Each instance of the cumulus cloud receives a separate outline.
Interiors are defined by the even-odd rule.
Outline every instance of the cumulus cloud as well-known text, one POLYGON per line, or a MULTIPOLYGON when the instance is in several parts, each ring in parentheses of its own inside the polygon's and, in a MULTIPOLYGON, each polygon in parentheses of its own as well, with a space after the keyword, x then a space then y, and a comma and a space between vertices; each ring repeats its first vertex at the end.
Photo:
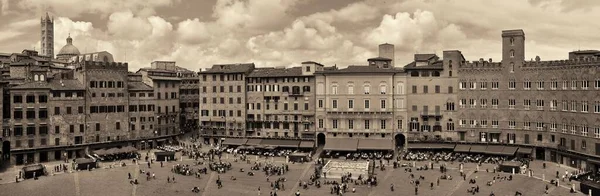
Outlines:
POLYGON ((117 12, 110 15, 108 22, 108 32, 112 34, 115 38, 120 39, 135 40, 142 39, 148 36, 152 33, 152 26, 149 22, 147 18, 135 17, 132 12, 126 11, 128 12, 117 12))
POLYGON ((199 21, 200 20, 196 18, 192 20, 188 19, 179 23, 178 25, 177 34, 179 36, 179 40, 187 44, 198 44, 208 40, 212 37, 207 23, 199 21))
POLYGON ((297 3, 297 0, 263 0, 259 1, 243 0, 217 0, 217 2, 213 9, 213 17, 216 18, 218 23, 230 29, 241 29, 255 31, 262 31, 269 30, 287 22, 292 17, 287 14, 288 10, 297 3))
POLYGON ((39 45, 38 15, 47 9, 56 16, 55 35, 55 52, 61 49, 69 32, 80 52, 110 51, 117 61, 128 61, 132 70, 148 66, 153 60, 174 60, 178 65, 194 70, 209 67, 213 64, 253 62, 260 66, 284 66, 297 65, 303 61, 311 60, 330 65, 344 66, 354 64, 366 64, 366 59, 377 55, 377 45, 386 42, 396 45, 396 65, 401 66, 411 61, 414 52, 441 54, 442 50, 461 50, 468 60, 500 58, 500 32, 504 29, 523 28, 527 34, 526 59, 539 55, 544 59, 557 59, 566 58, 566 53, 573 48, 592 49, 600 48, 600 35, 595 33, 600 28, 600 24, 585 22, 592 18, 600 17, 600 9, 595 2, 584 8, 564 0, 539 1, 535 0, 480 1, 476 0, 452 1, 425 1, 421 0, 385 1, 368 0, 350 3, 333 8, 322 9, 318 6, 307 6, 303 0, 216 0, 210 13, 189 14, 167 13, 161 8, 171 6, 177 10, 180 0, 108 0, 104 1, 88 0, 79 1, 67 0, 25 0, 13 3, 8 10, 6 0, 2 0, 2 15, 6 10, 11 11, 11 16, 0 22, 0 47, 1 52, 13 52, 39 45), (86 20, 86 17, 97 17, 93 20, 86 20), (32 11, 37 17, 32 18, 32 11))
POLYGON ((398 13, 394 15, 387 15, 383 16, 382 20, 378 27, 374 28, 371 32, 367 33, 366 40, 369 43, 388 43, 395 44, 397 48, 406 51, 416 50, 421 49, 423 44, 427 39, 431 39, 440 28, 440 26, 432 12, 426 11, 416 10, 412 16, 408 13, 398 13))
POLYGON ((8 14, 9 9, 10 9, 9 5, 9 1, 7 0, 1 0, 0 3, 0 12, 3 16, 4 15, 8 14))
POLYGON ((18 2, 18 6, 24 10, 31 11, 37 14, 41 12, 50 10, 60 16, 69 17, 73 17, 81 15, 83 13, 91 13, 105 15, 109 15, 114 12, 130 10, 137 14, 147 16, 151 15, 155 13, 155 8, 173 5, 181 0, 125 0, 127 1, 119 0, 23 0, 18 2))

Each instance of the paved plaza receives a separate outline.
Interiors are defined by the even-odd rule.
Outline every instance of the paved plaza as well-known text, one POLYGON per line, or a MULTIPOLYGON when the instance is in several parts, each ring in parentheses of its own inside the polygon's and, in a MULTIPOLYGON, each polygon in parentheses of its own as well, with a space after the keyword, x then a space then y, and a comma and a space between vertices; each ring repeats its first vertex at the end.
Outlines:
MULTIPOLYGON (((114 168, 102 168, 91 171, 82 171, 71 173, 59 173, 52 176, 45 176, 35 180, 26 180, 18 183, 14 183, 15 170, 10 170, 1 174, 0 196, 18 196, 22 195, 35 196, 46 196, 50 195, 71 196, 138 195, 142 196, 185 195, 220 196, 247 195, 258 195, 258 188, 261 187, 261 195, 267 195, 271 192, 270 185, 264 172, 256 171, 254 176, 248 176, 247 173, 256 160, 255 156, 250 156, 251 164, 244 162, 234 162, 233 155, 224 155, 221 160, 232 163, 232 170, 222 174, 211 172, 198 178, 194 176, 184 176, 171 172, 171 168, 177 164, 193 164, 192 160, 182 160, 178 152, 178 161, 166 163, 161 169, 160 163, 154 163, 150 168, 143 162, 138 165, 133 164, 129 161, 125 161, 128 165, 124 167, 118 166, 114 168), (139 169, 155 173, 157 179, 146 180, 145 176, 139 174, 139 169), (130 185, 127 173, 133 174, 139 180, 139 185, 130 185), (215 182, 218 177, 223 181, 223 188, 218 188, 215 182), (201 193, 194 193, 190 190, 195 186, 200 188, 201 193), (175 177, 176 183, 168 183, 166 177, 175 177), (246 172, 240 172, 239 168, 244 168, 246 172), (232 180, 233 175, 237 180, 232 180)), ((493 191, 497 196, 504 195, 514 195, 516 190, 526 195, 545 195, 544 190, 547 182, 543 182, 542 178, 549 180, 554 177, 556 172, 573 171, 569 168, 560 167, 556 164, 547 163, 548 169, 542 169, 542 162, 533 162, 531 167, 534 172, 533 177, 518 174, 514 176, 513 180, 497 182, 491 186, 486 185, 486 181, 491 181, 494 176, 509 176, 509 173, 487 173, 486 169, 492 169, 494 165, 482 165, 477 173, 475 164, 465 164, 464 171, 467 175, 467 182, 461 178, 458 169, 458 163, 446 163, 449 168, 447 174, 453 176, 453 180, 441 180, 438 187, 437 178, 441 176, 439 169, 422 171, 417 171, 413 167, 412 172, 416 177, 424 176, 419 189, 419 195, 438 195, 458 196, 469 195, 466 190, 476 185, 467 183, 469 179, 476 179, 481 191, 475 195, 487 196, 493 191), (434 188, 429 187, 433 181, 434 188)), ((350 185, 350 190, 355 187, 356 193, 349 192, 345 195, 375 196, 414 195, 414 186, 410 182, 409 173, 402 167, 397 169, 387 166, 385 171, 375 169, 375 175, 378 179, 378 186, 368 187, 364 185, 350 185), (390 191, 390 184, 394 184, 395 192, 390 191)), ((304 195, 330 195, 330 185, 322 184, 321 189, 311 185, 307 190, 298 186, 298 182, 307 181, 314 170, 313 163, 295 164, 289 163, 289 171, 281 176, 274 176, 270 177, 271 182, 280 177, 286 177, 285 190, 279 190, 277 195, 290 196, 298 190, 304 195)), ((580 193, 572 194, 568 192, 569 182, 561 182, 561 187, 550 186, 550 191, 548 195, 584 195, 580 193)), ((284 164, 284 158, 260 158, 259 162, 272 162, 279 165, 284 164)), ((417 166, 424 166, 429 162, 416 162, 417 166)), ((198 165, 191 168, 203 168, 208 166, 198 165)), ((109 163, 102 163, 102 167, 108 167, 109 163)), ((439 168, 439 164, 434 164, 435 168, 439 168)))

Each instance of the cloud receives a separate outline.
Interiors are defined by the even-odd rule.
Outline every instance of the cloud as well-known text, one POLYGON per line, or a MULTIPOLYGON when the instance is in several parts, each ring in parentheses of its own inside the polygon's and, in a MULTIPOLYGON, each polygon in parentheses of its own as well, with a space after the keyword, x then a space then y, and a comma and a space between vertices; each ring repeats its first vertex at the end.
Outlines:
POLYGON ((12 22, 7 25, 5 29, 19 30, 23 29, 27 29, 35 27, 38 27, 39 23, 41 22, 37 19, 27 19, 29 20, 16 21, 12 22))
POLYGON ((135 17, 131 11, 127 11, 125 12, 117 12, 110 15, 108 22, 108 32, 112 34, 114 38, 119 39, 132 40, 136 40, 143 39, 151 35, 152 31, 152 26, 147 18, 135 17))
POLYGON ((10 31, 0 31, 0 43, 4 42, 2 41, 10 40, 23 34, 22 32, 10 31))
POLYGON ((254 31, 262 31, 273 30, 291 19, 287 12, 290 8, 296 4, 298 0, 262 0, 258 1, 242 0, 217 0, 217 2, 213 9, 212 17, 216 18, 216 22, 231 30, 240 29, 254 31))
POLYGON ((255 62, 257 66, 291 66, 309 60, 342 67, 353 64, 366 64, 366 59, 377 55, 377 45, 386 42, 396 44, 396 67, 411 62, 414 52, 441 54, 441 50, 461 50, 467 59, 472 60, 493 58, 499 60, 501 51, 500 40, 501 30, 523 28, 527 36, 526 59, 539 55, 544 59, 563 59, 571 49, 594 49, 600 47, 600 35, 593 33, 600 29, 600 24, 586 22, 593 18, 600 18, 600 8, 596 2, 574 5, 567 0, 535 1, 522 1, 518 0, 494 1, 465 0, 461 1, 426 1, 420 0, 386 1, 368 0, 327 7, 308 5, 306 0, 216 0, 212 8, 212 13, 167 13, 163 8, 171 6, 168 10, 188 10, 178 6, 190 6, 177 0, 124 1, 66 0, 24 0, 10 4, 10 17, 1 21, 0 48, 3 52, 13 52, 39 45, 38 15, 47 8, 55 15, 55 51, 65 44, 65 39, 70 33, 81 52, 110 51, 117 61, 128 61, 132 70, 148 66, 153 60, 174 60, 180 66, 195 70, 219 63, 234 63, 255 62))
POLYGON ((4 15, 8 14, 10 8, 9 5, 9 1, 7 0, 1 0, 0 3, 0 12, 3 16, 4 15))
POLYGON ((350 22, 360 22, 369 21, 374 19, 377 18, 378 14, 378 9, 364 2, 357 2, 359 3, 354 3, 347 6, 339 10, 332 10, 333 14, 335 15, 336 19, 344 20, 350 22))
POLYGON ((408 51, 421 49, 423 44, 426 40, 436 36, 436 32, 441 28, 432 12, 426 11, 416 10, 412 16, 408 13, 398 13, 394 15, 384 15, 378 27, 377 27, 367 33, 365 38, 368 43, 388 43, 395 44, 397 49, 401 49, 401 51, 408 51))
POLYGON ((120 0, 23 0, 17 3, 18 7, 24 10, 38 14, 42 12, 50 10, 59 16, 70 17, 80 16, 83 13, 93 13, 107 16, 114 12, 118 12, 130 10, 134 13, 139 15, 148 16, 154 14, 156 8, 161 7, 170 6, 180 1, 181 0, 128 0, 124 1, 120 0))
POLYGON ((178 26, 177 33, 179 40, 186 44, 198 44, 206 41, 211 38, 211 34, 209 24, 204 22, 200 22, 198 18, 192 20, 188 19, 179 23, 178 26))

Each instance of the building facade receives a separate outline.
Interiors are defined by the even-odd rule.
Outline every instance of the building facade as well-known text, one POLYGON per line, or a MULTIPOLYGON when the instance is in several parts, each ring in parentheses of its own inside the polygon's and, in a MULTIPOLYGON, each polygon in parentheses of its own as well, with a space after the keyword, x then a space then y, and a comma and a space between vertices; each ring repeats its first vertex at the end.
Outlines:
POLYGON ((40 162, 86 157, 95 149, 128 145, 143 148, 156 145, 179 134, 177 120, 166 122, 158 119, 173 119, 158 110, 157 105, 169 107, 164 112, 174 113, 173 117, 177 117, 179 102, 176 94, 171 95, 170 92, 178 92, 178 81, 155 78, 153 73, 148 74, 153 84, 164 86, 159 89, 144 83, 144 75, 129 73, 127 63, 83 61, 73 65, 74 69, 55 69, 45 64, 30 63, 30 59, 23 58, 23 62, 14 62, 10 64, 11 73, 4 94, 3 115, 3 132, 3 148, 10 153, 10 162, 16 165, 40 162), (159 100, 156 93, 169 94, 167 100, 159 100), (14 77, 24 79, 10 80, 14 77))
POLYGON ((154 89, 155 103, 156 108, 152 108, 156 116, 156 122, 155 135, 159 137, 166 136, 171 136, 180 134, 181 132, 179 125, 180 115, 179 91, 181 78, 177 77, 177 68, 175 62, 169 61, 153 61, 150 68, 141 68, 137 73, 142 75, 142 82, 154 89))
POLYGON ((457 63, 464 61, 464 57, 460 51, 444 51, 442 58, 434 54, 414 54, 414 61, 405 66, 404 70, 408 76, 407 81, 407 96, 408 134, 409 140, 449 140, 456 139, 457 133, 454 124, 456 120, 454 119, 456 96, 456 85, 459 77, 457 72, 458 68, 457 63))
POLYGON ((245 136, 249 131, 246 127, 246 78, 256 66, 252 63, 247 64, 228 64, 214 65, 210 68, 199 73, 200 81, 200 96, 199 100, 200 104, 200 115, 199 119, 200 131, 200 135, 205 136, 205 142, 209 142, 210 138, 213 138, 212 143, 218 143, 222 137, 238 137, 245 136))
POLYGON ((284 138, 303 138, 314 139, 314 111, 315 105, 314 94, 314 71, 323 70, 323 65, 313 62, 304 62, 301 67, 283 68, 257 68, 252 71, 246 79, 247 101, 247 120, 247 132, 246 136, 284 138))
MULTIPOLYGON (((368 60, 369 65, 359 66, 349 66, 343 69, 325 69, 316 73, 316 137, 318 145, 327 145, 327 143, 336 142, 336 138, 368 140, 372 139, 387 146, 389 151, 393 149, 392 142, 396 139, 396 145, 403 145, 405 140, 406 126, 406 110, 405 106, 406 97, 405 86, 407 82, 406 75, 403 70, 393 66, 391 58, 377 57, 368 60)), ((389 51, 383 54, 394 53, 389 51)))
POLYGON ((198 125, 200 113, 199 110, 199 78, 197 73, 180 67, 177 71, 177 75, 181 80, 179 91, 180 97, 180 108, 181 112, 180 119, 180 127, 184 133, 195 131, 199 130, 198 129, 198 125))
POLYGON ((485 61, 461 62, 459 66, 459 84, 458 97, 461 103, 458 111, 459 125, 458 129, 466 133, 458 139, 462 141, 509 144, 534 147, 533 157, 585 169, 596 169, 600 159, 600 122, 598 114, 600 113, 600 101, 597 94, 600 89, 599 69, 600 59, 599 51, 577 51, 569 53, 569 60, 542 61, 538 56, 530 61, 525 61, 525 33, 521 30, 502 31, 502 62, 485 61))

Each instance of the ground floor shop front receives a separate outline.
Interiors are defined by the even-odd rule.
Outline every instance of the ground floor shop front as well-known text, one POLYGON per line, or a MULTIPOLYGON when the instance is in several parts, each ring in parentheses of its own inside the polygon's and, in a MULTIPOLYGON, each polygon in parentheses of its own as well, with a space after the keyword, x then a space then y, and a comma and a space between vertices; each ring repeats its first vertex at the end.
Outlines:
POLYGON ((88 155, 95 150, 107 148, 131 146, 139 150, 151 149, 153 148, 171 143, 176 140, 174 136, 165 136, 163 137, 129 141, 116 141, 83 145, 69 146, 61 146, 42 148, 19 150, 11 151, 10 156, 10 165, 21 165, 35 163, 40 163, 52 161, 63 161, 81 158, 88 158, 88 155))

